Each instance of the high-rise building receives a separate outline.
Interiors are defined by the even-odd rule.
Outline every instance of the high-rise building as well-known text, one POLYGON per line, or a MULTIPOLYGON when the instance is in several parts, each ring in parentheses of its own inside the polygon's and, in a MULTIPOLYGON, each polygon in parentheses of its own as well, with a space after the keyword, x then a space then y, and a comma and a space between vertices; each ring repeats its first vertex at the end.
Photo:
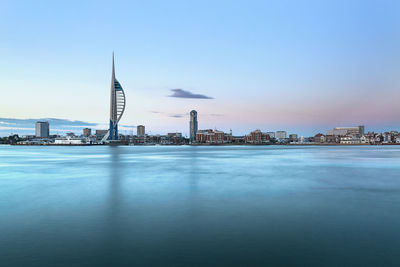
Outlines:
POLYGON ((84 128, 83 130, 83 134, 85 137, 89 137, 91 134, 91 129, 89 128, 84 128))
POLYGON ((114 54, 113 52, 112 67, 112 78, 111 85, 110 108, 110 115, 109 130, 102 140, 103 141, 107 140, 114 141, 118 140, 118 124, 125 110, 126 102, 125 94, 121 85, 118 81, 115 76, 114 58, 114 54))
POLYGON ((279 139, 285 139, 287 138, 287 134, 286 131, 277 131, 276 134, 276 138, 279 139))
POLYGON ((197 112, 198 111, 192 110, 190 113, 190 140, 191 142, 195 141, 196 134, 198 130, 197 112))
POLYGON ((36 125, 35 130, 36 137, 41 138, 48 138, 49 136, 49 123, 46 121, 39 121, 35 123, 37 124, 36 125))
POLYGON ((137 136, 145 136, 145 126, 143 125, 138 125, 137 128, 137 136))

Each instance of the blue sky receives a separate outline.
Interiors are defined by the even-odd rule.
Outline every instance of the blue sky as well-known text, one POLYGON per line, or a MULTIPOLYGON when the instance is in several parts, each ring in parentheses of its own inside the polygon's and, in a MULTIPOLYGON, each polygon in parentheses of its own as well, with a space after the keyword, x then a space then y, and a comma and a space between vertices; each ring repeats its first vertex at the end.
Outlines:
POLYGON ((115 50, 116 74, 126 92, 127 108, 121 123, 128 125, 144 124, 151 133, 162 133, 176 131, 188 132, 188 114, 193 108, 199 112, 199 128, 216 128, 240 134, 259 128, 265 131, 285 129, 305 136, 337 126, 365 124, 367 130, 400 129, 400 97, 400 1, 341 1, 107 1, 2 1, 0 12, 0 49, 2 56, 0 63, 0 118, 58 118, 106 124, 109 116, 109 92, 111 73, 111 53, 115 50), (173 88, 194 94, 211 98, 193 98, 169 97, 174 94, 173 88))

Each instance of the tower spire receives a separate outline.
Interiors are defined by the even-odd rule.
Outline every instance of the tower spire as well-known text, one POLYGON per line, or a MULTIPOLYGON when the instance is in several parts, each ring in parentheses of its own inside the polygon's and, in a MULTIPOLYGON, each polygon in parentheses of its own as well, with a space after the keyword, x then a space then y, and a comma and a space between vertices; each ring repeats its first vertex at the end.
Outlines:
POLYGON ((112 79, 114 82, 115 78, 115 73, 114 58, 114 50, 112 53, 112 79))
POLYGON ((118 123, 124 113, 126 102, 125 94, 123 89, 121 85, 115 77, 114 51, 112 53, 112 77, 111 81, 110 100, 110 125, 109 129, 108 134, 104 136, 103 141, 108 140, 118 140, 118 123))

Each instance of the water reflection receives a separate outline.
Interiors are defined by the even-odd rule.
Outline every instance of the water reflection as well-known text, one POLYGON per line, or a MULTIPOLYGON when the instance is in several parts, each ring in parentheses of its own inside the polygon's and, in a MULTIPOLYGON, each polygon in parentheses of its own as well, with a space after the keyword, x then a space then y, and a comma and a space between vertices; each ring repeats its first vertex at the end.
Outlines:
POLYGON ((110 172, 109 179, 109 193, 106 208, 106 224, 104 233, 106 237, 105 243, 107 252, 104 256, 107 258, 108 266, 112 266, 112 263, 117 261, 118 253, 122 248, 120 244, 123 236, 122 224, 121 219, 123 211, 122 179, 124 179, 123 164, 121 160, 122 149, 117 146, 108 146, 109 157, 109 168, 110 172))
POLYGON ((199 175, 200 170, 198 166, 199 162, 198 147, 191 147, 191 148, 188 154, 189 166, 190 166, 189 177, 189 181, 190 195, 191 195, 197 191, 199 175))
POLYGON ((294 148, 266 147, 114 147, 105 146, 85 147, 18 147, 22 155, 0 146, 1 164, 8 166, 0 169, 0 266, 46 266, 195 266, 268 266, 319 266, 329 264, 333 266, 399 266, 400 215, 398 211, 400 184, 399 176, 400 152, 399 147, 298 147, 294 148), (56 156, 57 162, 48 160, 50 156, 56 156))

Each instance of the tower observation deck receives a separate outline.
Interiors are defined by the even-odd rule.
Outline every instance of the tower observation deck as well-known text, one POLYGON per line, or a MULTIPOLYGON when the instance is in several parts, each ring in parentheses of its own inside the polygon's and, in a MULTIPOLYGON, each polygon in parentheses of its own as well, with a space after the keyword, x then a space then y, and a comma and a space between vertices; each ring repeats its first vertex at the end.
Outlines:
POLYGON ((110 108, 110 115, 109 130, 102 140, 103 142, 118 141, 118 124, 124 112, 126 104, 126 99, 125 94, 121 85, 115 77, 114 54, 113 52, 112 65, 112 74, 111 85, 110 108))

